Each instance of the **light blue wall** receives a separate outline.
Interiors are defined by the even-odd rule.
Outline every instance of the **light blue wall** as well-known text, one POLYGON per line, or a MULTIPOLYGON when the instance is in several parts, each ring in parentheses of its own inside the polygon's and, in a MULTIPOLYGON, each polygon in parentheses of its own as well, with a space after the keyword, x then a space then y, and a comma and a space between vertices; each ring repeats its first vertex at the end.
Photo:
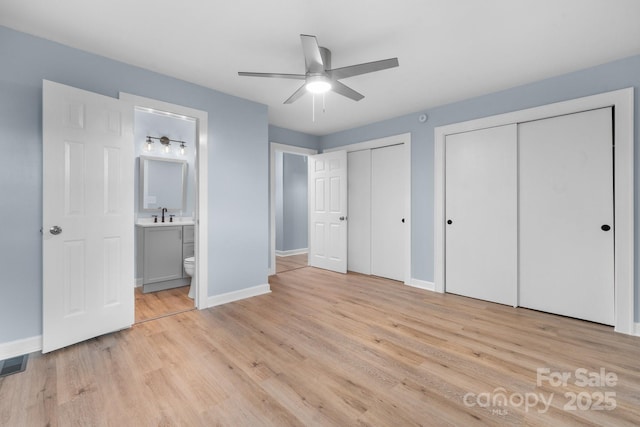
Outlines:
MULTIPOLYGON (((429 116, 427 123, 419 123, 418 118, 420 112, 321 137, 320 142, 322 149, 326 149, 393 135, 410 132, 412 145, 412 255, 413 277, 427 281, 434 281, 434 173, 434 127, 538 106, 624 88, 635 86, 635 141, 639 140, 640 128, 638 92, 640 85, 640 55, 499 92, 442 106, 425 111, 429 116)), ((640 227, 636 227, 635 235, 636 321, 640 320, 640 299, 638 269, 640 254, 640 227)), ((640 162, 640 150, 635 150, 635 189, 640 189, 638 181, 640 162)), ((640 224, 640 211, 636 195, 636 224, 640 224)))
POLYGON ((216 295, 267 283, 268 220, 268 122, 266 106, 235 97, 8 29, 0 26, 0 144, 3 154, 0 158, 0 198, 2 205, 0 220, 6 224, 0 244, 0 326, 0 343, 40 335, 42 330, 42 249, 40 229, 42 218, 42 78, 117 98, 121 91, 207 111, 209 120, 208 197, 209 247, 209 295, 216 295))
POLYGON ((319 150, 321 137, 307 134, 271 125, 269 125, 269 141, 272 142, 317 150, 319 150))
POLYGON ((308 231, 308 199, 307 160, 306 156, 288 153, 284 153, 283 158, 283 177, 282 181, 283 187, 282 194, 283 192, 283 235, 282 250, 287 251, 302 249, 307 249, 308 231))
POLYGON ((275 247, 276 251, 280 251, 284 250, 284 221, 283 202, 284 198, 283 179, 283 165, 284 153, 279 151, 275 152, 275 169, 274 173, 275 179, 275 228, 276 240, 275 247))

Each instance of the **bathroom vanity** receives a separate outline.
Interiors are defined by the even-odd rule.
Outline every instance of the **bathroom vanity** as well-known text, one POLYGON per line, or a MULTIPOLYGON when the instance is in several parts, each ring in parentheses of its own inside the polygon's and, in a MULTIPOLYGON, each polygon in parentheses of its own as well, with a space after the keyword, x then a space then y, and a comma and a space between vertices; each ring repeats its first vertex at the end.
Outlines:
POLYGON ((157 223, 150 221, 136 223, 137 261, 137 277, 142 279, 143 292, 145 293, 189 285, 190 278, 183 269, 184 258, 194 256, 194 228, 193 221, 188 221, 157 223))

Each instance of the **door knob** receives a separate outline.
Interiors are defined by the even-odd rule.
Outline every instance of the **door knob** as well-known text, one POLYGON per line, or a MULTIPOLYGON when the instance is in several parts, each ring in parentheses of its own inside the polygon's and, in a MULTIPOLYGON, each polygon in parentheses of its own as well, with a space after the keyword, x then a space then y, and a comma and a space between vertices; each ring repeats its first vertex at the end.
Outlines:
POLYGON ((62 228, 56 225, 56 226, 51 227, 50 230, 49 230, 52 235, 57 235, 61 234, 62 230, 62 228))
POLYGON ((601 226, 601 229, 604 231, 608 231, 612 228, 609 225, 605 224, 601 226))
POLYGON ((401 222, 404 223, 405 223, 405 218, 402 218, 401 222))
POLYGON ((453 221, 449 219, 448 221, 447 219, 447 224, 449 224, 449 225, 453 223, 453 221))
POLYGON ((346 220, 346 217, 345 216, 341 216, 340 215, 339 220, 342 221, 346 220))

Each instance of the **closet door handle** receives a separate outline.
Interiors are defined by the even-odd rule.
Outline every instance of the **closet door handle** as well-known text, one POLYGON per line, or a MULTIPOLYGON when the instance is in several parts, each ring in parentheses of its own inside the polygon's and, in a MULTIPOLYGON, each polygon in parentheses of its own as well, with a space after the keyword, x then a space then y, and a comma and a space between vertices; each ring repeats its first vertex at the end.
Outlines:
POLYGON ((453 222, 450 218, 448 221, 447 219, 447 224, 451 225, 453 222))
POLYGON ((612 228, 609 225, 605 224, 601 226, 601 229, 604 231, 608 231, 612 228))

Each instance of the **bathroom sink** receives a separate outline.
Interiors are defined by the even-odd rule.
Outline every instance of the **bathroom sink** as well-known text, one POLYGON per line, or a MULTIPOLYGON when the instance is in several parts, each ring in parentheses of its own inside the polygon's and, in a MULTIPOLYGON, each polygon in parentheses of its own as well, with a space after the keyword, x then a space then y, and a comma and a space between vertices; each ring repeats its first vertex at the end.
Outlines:
POLYGON ((136 222, 136 226, 149 227, 175 226, 194 225, 193 218, 189 217, 174 217, 173 222, 169 222, 169 218, 167 216, 164 223, 162 223, 159 217, 157 223, 155 223, 153 218, 139 218, 136 222))

